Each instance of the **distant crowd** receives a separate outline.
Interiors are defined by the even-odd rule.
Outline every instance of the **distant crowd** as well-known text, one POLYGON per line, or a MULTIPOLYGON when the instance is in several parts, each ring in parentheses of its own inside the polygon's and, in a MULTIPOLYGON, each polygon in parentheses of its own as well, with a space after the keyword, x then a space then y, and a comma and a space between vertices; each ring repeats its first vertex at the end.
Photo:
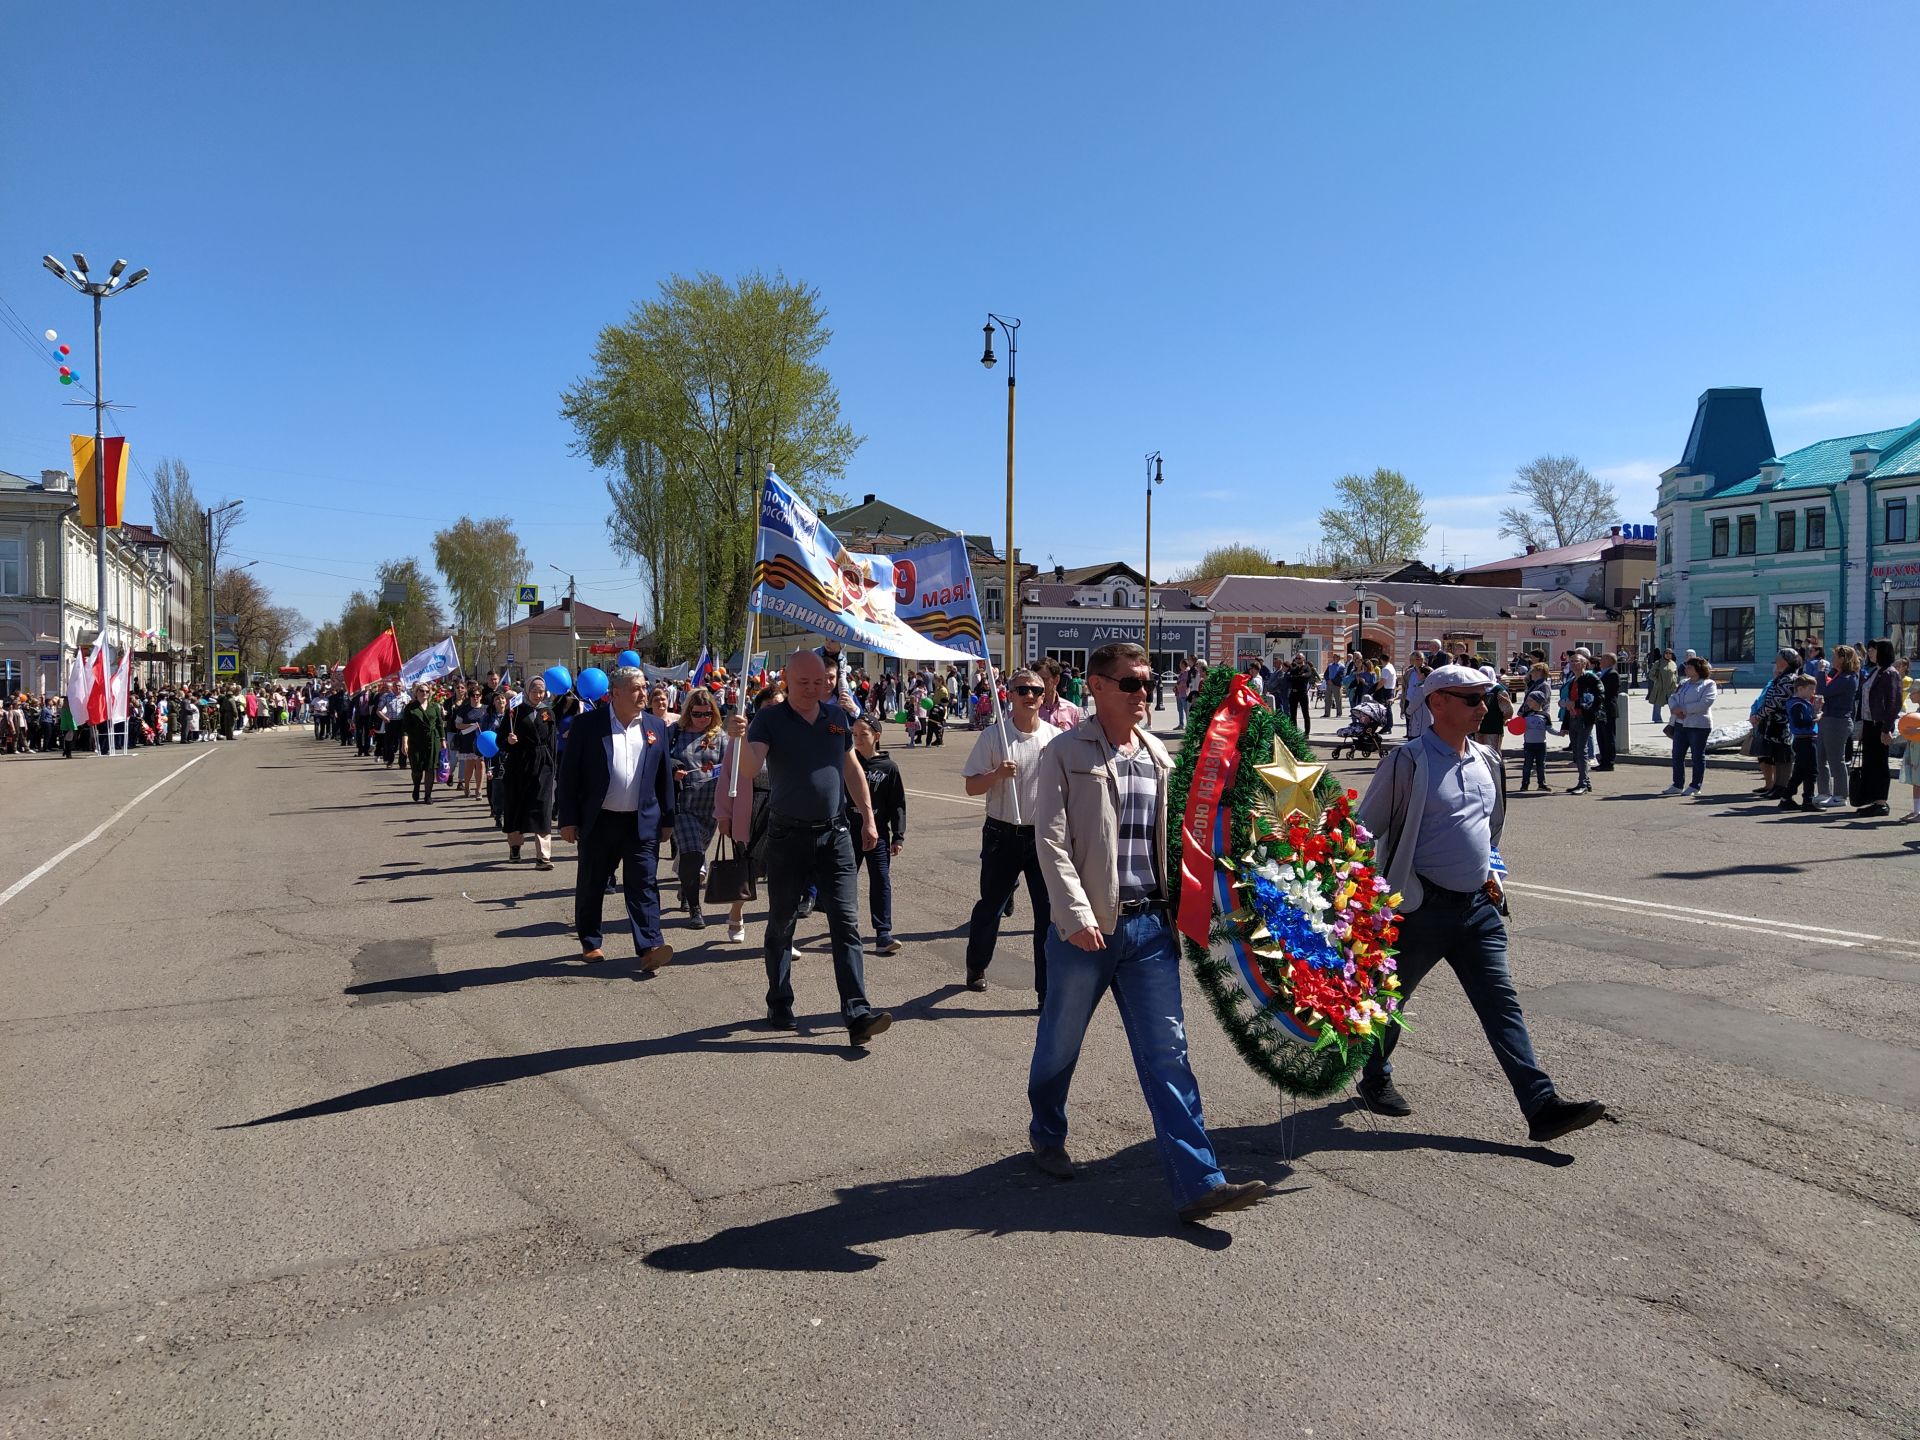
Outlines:
POLYGON ((206 686, 134 686, 131 690, 127 721, 94 726, 76 718, 65 695, 17 693, 0 706, 0 756, 57 752, 69 759, 74 753, 177 743, 229 741, 246 732, 301 721, 309 701, 308 691, 278 687, 206 686))

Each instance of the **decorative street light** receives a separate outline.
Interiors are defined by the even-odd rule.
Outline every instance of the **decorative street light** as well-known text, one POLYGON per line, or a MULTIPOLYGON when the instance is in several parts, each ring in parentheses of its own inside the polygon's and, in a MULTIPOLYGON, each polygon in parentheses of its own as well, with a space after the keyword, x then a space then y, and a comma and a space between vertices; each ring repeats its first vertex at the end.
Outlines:
POLYGON ((1891 575, 1883 577, 1881 589, 1883 604, 1882 632, 1890 638, 1892 634, 1891 609, 1891 597, 1894 585, 1891 575))
POLYGON ((151 272, 144 267, 121 280, 128 263, 125 259, 115 260, 105 281, 92 281, 84 254, 75 252, 71 271, 50 255, 43 256, 43 265, 61 280, 92 299, 95 352, 95 379, 93 405, 95 412, 94 462, 95 466, 98 633, 96 646, 106 643, 108 624, 108 587, 106 478, 104 435, 104 412, 107 405, 103 391, 102 328, 102 306, 105 298, 127 292, 148 278, 151 272))
POLYGON ((1153 488, 1163 482, 1161 452, 1155 451, 1146 456, 1147 483, 1146 488, 1145 575, 1146 580, 1144 601, 1143 634, 1150 669, 1154 668, 1153 656, 1152 617, 1151 539, 1153 488))
POLYGON ((1017 362, 1017 331, 1022 321, 989 312, 983 329, 985 344, 980 364, 990 371, 997 362, 993 347, 994 329, 997 324, 1006 338, 1008 350, 1006 476, 1006 571, 1003 628, 1004 635, 1003 674, 1010 673, 1019 663, 1016 633, 1018 606, 1014 544, 1015 402, 1017 362))
POLYGON ((1423 607, 1420 601, 1416 599, 1409 605, 1408 610, 1413 622, 1413 648, 1417 655, 1421 653, 1422 643, 1420 636, 1421 619, 1424 613, 1423 607))

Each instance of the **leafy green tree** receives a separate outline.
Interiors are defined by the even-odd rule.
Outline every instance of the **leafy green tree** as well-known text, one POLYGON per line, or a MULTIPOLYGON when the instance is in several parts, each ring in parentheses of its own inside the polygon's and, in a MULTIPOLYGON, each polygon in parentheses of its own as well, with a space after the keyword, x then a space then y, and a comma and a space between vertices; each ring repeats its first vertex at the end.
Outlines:
POLYGON ((1369 476, 1347 474, 1334 483, 1339 504, 1322 510, 1319 517, 1324 549, 1342 564, 1378 564, 1419 555, 1428 530, 1421 493, 1399 472, 1379 467, 1369 476))
POLYGON ((604 328, 595 346, 591 372, 561 394, 561 413, 575 429, 574 451, 610 471, 608 532, 614 545, 640 565, 662 658, 684 657, 695 644, 703 590, 715 648, 723 654, 738 647, 757 522, 756 505, 761 477, 769 463, 801 495, 823 510, 841 502, 833 487, 862 440, 841 417, 838 393, 820 359, 831 337, 817 290, 802 283, 754 271, 731 283, 714 274, 670 277, 656 298, 637 305, 626 323, 604 328))
POLYGON ((1282 567, 1267 549, 1248 543, 1238 543, 1216 547, 1206 552, 1197 564, 1184 578, 1188 580, 1210 579, 1228 575, 1267 575, 1277 573, 1282 567))
POLYGON ((510 519, 501 516, 479 521, 463 517, 453 526, 437 533, 434 539, 434 560, 446 583, 463 663, 475 673, 484 672, 491 660, 497 628, 513 620, 515 585, 526 578, 528 559, 510 519))
POLYGON ((1500 534, 1543 549, 1570 545, 1603 536, 1619 519, 1619 504, 1616 490, 1590 473, 1575 457, 1543 455, 1518 468, 1508 491, 1520 501, 1502 510, 1500 534))

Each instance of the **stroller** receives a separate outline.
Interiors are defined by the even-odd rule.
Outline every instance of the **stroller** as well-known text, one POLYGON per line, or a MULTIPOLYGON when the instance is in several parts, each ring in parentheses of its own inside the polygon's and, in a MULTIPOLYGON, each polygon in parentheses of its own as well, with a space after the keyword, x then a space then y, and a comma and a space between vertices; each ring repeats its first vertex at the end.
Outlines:
POLYGON ((1351 757, 1377 756, 1382 752, 1381 735, 1390 723, 1390 713, 1384 705, 1371 698, 1354 703, 1349 714, 1349 723, 1335 732, 1338 738, 1331 751, 1332 759, 1341 759, 1343 750, 1351 757))

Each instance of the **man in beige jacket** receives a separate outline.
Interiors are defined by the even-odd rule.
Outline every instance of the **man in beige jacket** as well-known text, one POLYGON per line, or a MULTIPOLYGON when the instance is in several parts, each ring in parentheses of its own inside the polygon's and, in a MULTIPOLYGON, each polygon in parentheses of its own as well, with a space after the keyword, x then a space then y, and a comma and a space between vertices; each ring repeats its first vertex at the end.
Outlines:
POLYGON ((1053 928, 1046 937, 1048 982, 1030 1071, 1031 1145, 1037 1167, 1059 1179, 1073 1178, 1066 1147, 1066 1100, 1086 1029, 1102 994, 1111 987, 1125 1028, 1176 1206, 1183 1221, 1247 1207, 1269 1192, 1261 1182, 1228 1183, 1218 1165, 1187 1056, 1177 942, 1167 903, 1167 789, 1171 766, 1167 751, 1145 728, 1152 676, 1146 653, 1134 643, 1114 643, 1095 651, 1088 667, 1096 713, 1051 742, 1042 754, 1034 820, 1037 854, 1049 895, 1053 928))

